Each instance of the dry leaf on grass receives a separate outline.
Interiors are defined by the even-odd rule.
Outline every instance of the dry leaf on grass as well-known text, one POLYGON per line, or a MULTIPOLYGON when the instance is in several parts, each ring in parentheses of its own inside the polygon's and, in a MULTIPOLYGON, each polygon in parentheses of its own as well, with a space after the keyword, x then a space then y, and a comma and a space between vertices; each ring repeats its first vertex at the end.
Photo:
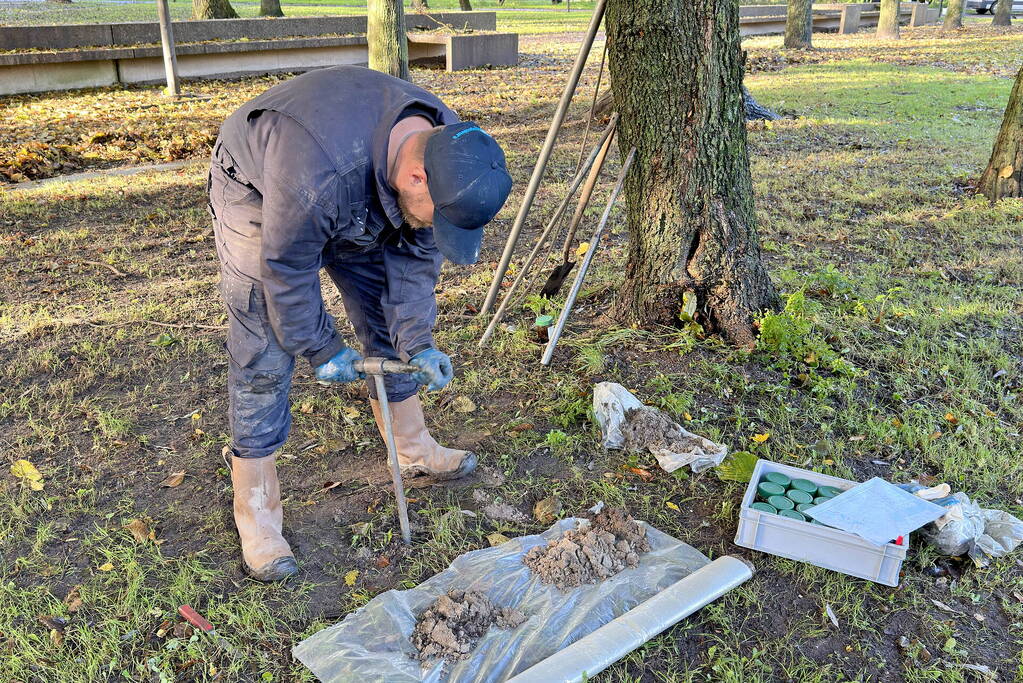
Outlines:
POLYGON ((153 532, 145 521, 139 519, 135 519, 122 527, 124 529, 128 531, 137 542, 143 543, 149 540, 153 540, 153 532))
POLYGON ((169 475, 164 480, 160 482, 160 486, 172 488, 179 486, 183 482, 186 473, 183 470, 169 475))

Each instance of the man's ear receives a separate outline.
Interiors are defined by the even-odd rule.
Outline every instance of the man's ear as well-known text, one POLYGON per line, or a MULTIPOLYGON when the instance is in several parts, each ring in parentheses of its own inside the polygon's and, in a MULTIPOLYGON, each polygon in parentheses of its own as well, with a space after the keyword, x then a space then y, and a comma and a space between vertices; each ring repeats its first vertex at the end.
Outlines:
POLYGON ((425 169, 422 165, 416 165, 410 169, 408 179, 411 187, 417 189, 422 189, 426 187, 427 183, 427 175, 425 169))

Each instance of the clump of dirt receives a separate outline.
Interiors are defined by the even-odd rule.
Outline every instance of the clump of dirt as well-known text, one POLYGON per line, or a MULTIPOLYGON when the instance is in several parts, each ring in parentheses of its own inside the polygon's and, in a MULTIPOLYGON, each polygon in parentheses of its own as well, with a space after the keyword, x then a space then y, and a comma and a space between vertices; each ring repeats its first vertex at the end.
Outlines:
POLYGON ((509 522, 515 524, 525 524, 529 522, 529 518, 519 510, 511 505, 498 499, 493 499, 492 495, 482 490, 478 489, 473 494, 473 499, 479 504, 484 506, 482 510, 485 516, 494 521, 501 522, 509 522))
POLYGON ((627 568, 635 568, 639 563, 639 554, 650 550, 645 527, 639 524, 624 510, 615 508, 604 508, 599 513, 585 515, 589 522, 569 531, 546 545, 532 548, 523 557, 523 563, 539 576, 543 583, 553 584, 563 591, 585 583, 592 584, 610 577, 627 568))
POLYGON ((638 452, 649 452, 667 451, 675 453, 687 453, 703 447, 701 441, 685 433, 679 425, 658 409, 645 407, 625 411, 625 421, 621 429, 624 439, 624 445, 627 450, 638 452))
POLYGON ((498 607, 483 593, 476 591, 452 590, 437 599, 419 618, 410 639, 418 653, 417 658, 422 661, 438 658, 457 660, 466 659, 478 641, 493 624, 502 629, 515 628, 526 620, 526 616, 518 610, 498 607))

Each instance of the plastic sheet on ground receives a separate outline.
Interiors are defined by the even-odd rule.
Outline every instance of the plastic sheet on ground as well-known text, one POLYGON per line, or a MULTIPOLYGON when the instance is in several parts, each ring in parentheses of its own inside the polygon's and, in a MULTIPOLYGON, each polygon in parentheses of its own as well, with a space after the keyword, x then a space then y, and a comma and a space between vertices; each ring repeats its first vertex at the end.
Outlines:
POLYGON ((456 558, 448 568, 411 590, 384 592, 336 625, 324 629, 298 644, 292 652, 324 683, 348 681, 386 681, 390 683, 429 681, 464 681, 499 682, 521 672, 629 610, 708 563, 708 558, 692 547, 647 525, 647 535, 652 551, 641 555, 638 567, 626 570, 598 584, 585 585, 563 592, 540 581, 522 562, 522 555, 534 546, 545 544, 575 526, 577 519, 561 520, 542 534, 520 537, 495 547, 470 552, 456 558), (439 660, 422 664, 413 658, 416 653, 409 640, 418 615, 444 592, 453 589, 484 591, 498 606, 517 608, 525 613, 528 620, 514 630, 490 629, 466 661, 444 663, 439 660))

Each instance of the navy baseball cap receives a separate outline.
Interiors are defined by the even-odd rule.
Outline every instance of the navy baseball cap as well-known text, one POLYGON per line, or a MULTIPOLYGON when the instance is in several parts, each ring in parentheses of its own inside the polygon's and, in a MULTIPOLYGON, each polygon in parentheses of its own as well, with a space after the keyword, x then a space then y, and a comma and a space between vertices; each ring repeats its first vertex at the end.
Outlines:
POLYGON ((424 163, 429 191, 435 207, 433 219, 434 236, 438 249, 449 261, 459 264, 473 264, 478 260, 483 234, 483 227, 493 219, 505 202, 512 186, 503 151, 496 141, 473 122, 463 122, 442 127, 432 135, 427 143, 424 155, 424 163))

